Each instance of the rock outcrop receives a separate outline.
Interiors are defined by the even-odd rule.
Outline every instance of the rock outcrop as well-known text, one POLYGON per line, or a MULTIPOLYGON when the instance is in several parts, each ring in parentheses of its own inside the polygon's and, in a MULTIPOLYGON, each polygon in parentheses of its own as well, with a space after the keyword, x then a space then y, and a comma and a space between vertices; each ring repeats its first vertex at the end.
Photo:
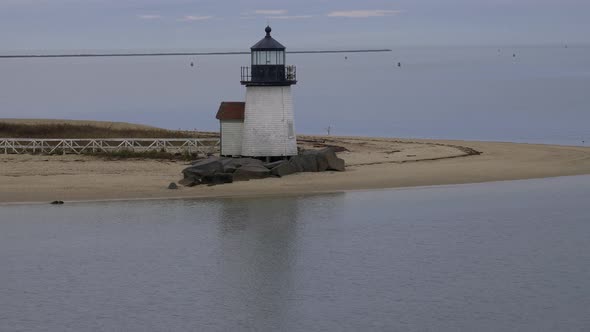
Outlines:
POLYGON ((287 160, 281 160, 269 163, 265 163, 260 160, 252 158, 228 158, 210 157, 206 159, 197 161, 193 163, 182 171, 184 178, 177 182, 180 184, 189 187, 201 184, 214 185, 229 183, 236 181, 247 181, 253 179, 260 179, 273 176, 276 177, 281 177, 300 172, 345 171, 345 164, 343 159, 338 158, 333 148, 328 147, 320 150, 307 150, 287 160))
POLYGON ((345 171, 345 164, 343 159, 337 157, 334 149, 330 147, 319 150, 309 150, 304 152, 303 155, 312 155, 316 157, 318 164, 319 171, 331 170, 334 171, 345 171))
POLYGON ((295 165, 292 163, 288 161, 284 161, 278 165, 274 166, 271 170, 271 174, 274 176, 281 177, 285 176, 299 172, 299 168, 295 165))

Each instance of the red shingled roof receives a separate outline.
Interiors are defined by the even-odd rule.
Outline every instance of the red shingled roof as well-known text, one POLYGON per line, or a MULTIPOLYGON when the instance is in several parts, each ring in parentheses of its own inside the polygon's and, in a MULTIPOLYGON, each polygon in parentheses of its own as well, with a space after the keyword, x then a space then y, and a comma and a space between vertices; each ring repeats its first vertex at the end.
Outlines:
POLYGON ((244 116, 245 104, 244 102, 221 102, 219 109, 217 113, 216 118, 220 120, 244 120, 244 116))

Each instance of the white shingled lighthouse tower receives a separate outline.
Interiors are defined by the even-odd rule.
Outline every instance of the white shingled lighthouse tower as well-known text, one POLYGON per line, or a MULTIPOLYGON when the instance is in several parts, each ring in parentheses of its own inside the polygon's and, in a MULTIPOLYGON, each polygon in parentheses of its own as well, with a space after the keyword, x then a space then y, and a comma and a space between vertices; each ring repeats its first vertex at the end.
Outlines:
POLYGON ((272 158, 297 155, 297 145, 294 126, 293 104, 291 90, 291 85, 296 84, 296 66, 286 66, 285 47, 277 41, 271 37, 271 29, 268 25, 265 30, 266 36, 251 48, 251 67, 242 67, 241 76, 241 84, 246 86, 246 94, 242 143, 242 156, 251 157, 263 157, 272 158))

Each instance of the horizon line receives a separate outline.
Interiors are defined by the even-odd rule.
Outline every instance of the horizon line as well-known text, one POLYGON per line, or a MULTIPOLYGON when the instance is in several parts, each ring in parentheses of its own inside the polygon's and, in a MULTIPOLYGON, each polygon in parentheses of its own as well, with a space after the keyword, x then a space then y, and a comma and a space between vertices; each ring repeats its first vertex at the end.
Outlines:
MULTIPOLYGON (((167 52, 145 53, 102 53, 58 54, 27 54, 5 55, 0 55, 0 59, 7 58, 61 58, 84 57, 135 57, 158 56, 199 56, 222 55, 244 55, 251 54, 251 52, 239 51, 234 52, 167 52)), ((392 49, 354 49, 350 50, 314 50, 292 51, 286 51, 286 53, 295 54, 311 54, 334 53, 364 53, 387 52, 392 52, 392 49)))

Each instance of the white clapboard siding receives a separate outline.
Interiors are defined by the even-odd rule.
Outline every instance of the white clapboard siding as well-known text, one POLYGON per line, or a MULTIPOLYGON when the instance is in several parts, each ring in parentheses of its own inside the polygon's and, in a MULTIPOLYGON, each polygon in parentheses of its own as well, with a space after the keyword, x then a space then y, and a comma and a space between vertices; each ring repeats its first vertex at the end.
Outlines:
POLYGON ((246 89, 246 96, 242 146, 242 155, 254 157, 279 156, 288 156, 297 155, 297 147, 294 124, 293 104, 290 86, 248 86, 246 89))
POLYGON ((240 156, 242 149, 242 143, 243 121, 239 120, 221 120, 221 156, 240 156))

